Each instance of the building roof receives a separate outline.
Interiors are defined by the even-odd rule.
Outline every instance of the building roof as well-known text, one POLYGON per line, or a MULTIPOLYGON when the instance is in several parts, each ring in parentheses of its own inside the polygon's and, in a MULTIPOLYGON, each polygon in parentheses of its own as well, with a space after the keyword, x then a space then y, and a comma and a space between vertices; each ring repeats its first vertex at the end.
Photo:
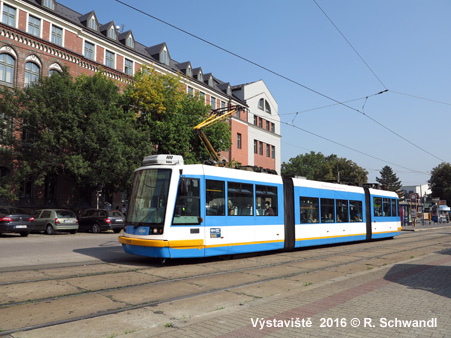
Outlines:
MULTIPOLYGON (((52 10, 41 5, 39 0, 25 0, 28 2, 42 9, 52 13, 84 29, 88 29, 86 25, 87 20, 94 14, 97 20, 97 16, 93 10, 85 14, 78 13, 78 12, 55 1, 55 9, 52 10)), ((146 46, 139 42, 135 41, 134 52, 140 56, 149 60, 149 62, 153 62, 157 61, 163 68, 169 68, 170 71, 175 72, 185 69, 179 67, 183 67, 191 61, 180 63, 170 58, 171 62, 169 67, 159 62, 159 54, 164 46, 169 50, 165 42, 160 43, 152 46, 146 46)), ((89 29, 89 33, 95 35, 99 38, 104 39, 110 43, 116 44, 121 48, 127 47, 128 52, 132 50, 125 45, 125 40, 128 35, 132 33, 131 29, 124 33, 120 33, 118 40, 111 40, 104 34, 101 33, 112 24, 114 24, 113 20, 105 24, 98 23, 99 27, 98 31, 89 29)), ((193 80, 209 88, 227 95, 224 89, 224 82, 214 77, 214 83, 213 87, 208 86, 208 77, 204 73, 204 80, 207 80, 202 82, 193 77, 193 80)), ((242 101, 241 99, 233 95, 233 92, 232 95, 235 100, 242 101)))

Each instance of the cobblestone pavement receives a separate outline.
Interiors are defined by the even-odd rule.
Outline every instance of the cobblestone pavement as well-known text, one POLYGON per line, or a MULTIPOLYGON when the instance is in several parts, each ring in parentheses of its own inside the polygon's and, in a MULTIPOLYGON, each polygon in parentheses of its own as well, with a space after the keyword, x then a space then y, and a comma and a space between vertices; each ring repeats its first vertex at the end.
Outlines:
POLYGON ((167 332, 158 336, 167 337, 309 337, 451 337, 451 249, 442 252, 388 267, 381 268, 328 282, 307 292, 269 301, 247 308, 243 306, 241 310, 194 323, 190 322, 186 327, 168 328, 167 332))

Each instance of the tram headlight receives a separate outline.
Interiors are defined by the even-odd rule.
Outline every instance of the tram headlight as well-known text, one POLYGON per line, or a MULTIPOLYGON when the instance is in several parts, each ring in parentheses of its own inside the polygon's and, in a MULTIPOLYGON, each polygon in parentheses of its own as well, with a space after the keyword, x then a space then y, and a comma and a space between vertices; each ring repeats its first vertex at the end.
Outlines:
POLYGON ((152 232, 155 234, 159 233, 158 232, 158 229, 157 228, 153 228, 152 232))

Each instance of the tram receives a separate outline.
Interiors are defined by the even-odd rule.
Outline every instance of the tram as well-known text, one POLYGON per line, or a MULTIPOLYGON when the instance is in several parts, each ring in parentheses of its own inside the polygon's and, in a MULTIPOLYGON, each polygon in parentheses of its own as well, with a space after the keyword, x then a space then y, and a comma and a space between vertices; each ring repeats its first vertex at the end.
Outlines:
POLYGON ((153 155, 145 158, 142 165, 135 173, 124 232, 119 238, 125 252, 136 255, 166 259, 216 256, 275 250, 290 250, 303 247, 394 237, 401 233, 401 227, 397 193, 369 188, 322 182, 296 178, 283 178, 278 175, 198 164, 185 166, 181 155, 153 155))

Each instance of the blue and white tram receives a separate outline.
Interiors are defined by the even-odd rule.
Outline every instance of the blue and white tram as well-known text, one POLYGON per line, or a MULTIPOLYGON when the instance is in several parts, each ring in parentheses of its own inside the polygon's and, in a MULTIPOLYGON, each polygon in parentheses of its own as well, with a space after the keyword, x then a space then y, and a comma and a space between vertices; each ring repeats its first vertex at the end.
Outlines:
POLYGON ((153 155, 145 158, 142 167, 136 170, 127 213, 125 232, 118 238, 126 253, 164 259, 214 256, 283 249, 288 250, 300 247, 392 237, 400 234, 401 229, 397 194, 387 191, 293 178, 283 178, 277 175, 204 165, 184 165, 182 156, 173 155, 153 155))

